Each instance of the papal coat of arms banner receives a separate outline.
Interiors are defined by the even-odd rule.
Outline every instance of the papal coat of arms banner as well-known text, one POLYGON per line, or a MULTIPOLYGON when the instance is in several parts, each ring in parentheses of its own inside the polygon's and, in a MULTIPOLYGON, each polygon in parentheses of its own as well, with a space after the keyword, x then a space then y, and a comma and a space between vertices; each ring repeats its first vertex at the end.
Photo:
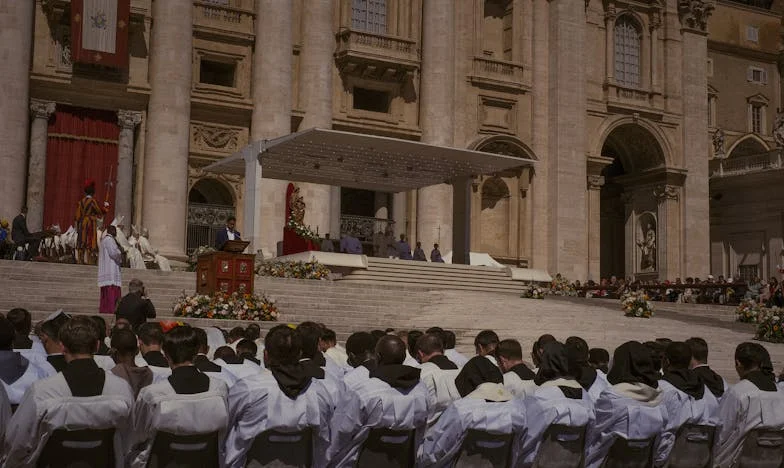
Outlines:
POLYGON ((128 69, 128 42, 130 11, 130 0, 71 0, 71 11, 72 59, 76 63, 98 64, 113 68, 128 69))

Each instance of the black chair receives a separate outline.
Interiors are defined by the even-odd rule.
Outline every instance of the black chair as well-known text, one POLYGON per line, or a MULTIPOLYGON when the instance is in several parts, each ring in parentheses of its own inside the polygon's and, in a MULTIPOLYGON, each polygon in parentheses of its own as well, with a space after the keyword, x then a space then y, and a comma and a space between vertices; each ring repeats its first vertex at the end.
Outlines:
POLYGON ((765 429, 754 429, 746 435, 739 458, 738 468, 779 468, 784 466, 784 431, 765 429))
POLYGON ((37 468, 102 468, 115 466, 114 436, 115 432, 114 428, 100 430, 90 429, 76 430, 56 429, 47 441, 37 462, 37 468))
POLYGON ((674 444, 669 456, 667 466, 670 468, 711 468, 713 460, 712 456, 715 438, 716 426, 685 424, 678 429, 674 444))
POLYGON ((563 425, 553 424, 546 430, 538 452, 534 461, 533 468, 583 468, 585 461, 585 438, 586 430, 585 426, 572 427, 563 425))
POLYGON ((621 437, 617 437, 613 443, 607 456, 602 464, 602 468, 652 468, 653 464, 655 443, 655 438, 645 439, 625 439, 621 437))
POLYGON ((162 431, 157 431, 147 466, 149 468, 219 468, 218 432, 204 434, 188 435, 177 435, 162 431))
POLYGON ((313 429, 309 427, 301 431, 293 432, 266 431, 256 437, 247 455, 246 467, 303 468, 311 468, 313 459, 313 429))
POLYGON ((369 436, 361 446, 356 467, 361 468, 408 468, 415 465, 415 430, 396 430, 385 428, 375 428, 370 430, 369 436))
POLYGON ((509 467, 511 464, 511 456, 513 441, 513 434, 493 434, 483 431, 471 429, 467 431, 466 438, 462 444, 456 460, 455 468, 482 468, 509 467))

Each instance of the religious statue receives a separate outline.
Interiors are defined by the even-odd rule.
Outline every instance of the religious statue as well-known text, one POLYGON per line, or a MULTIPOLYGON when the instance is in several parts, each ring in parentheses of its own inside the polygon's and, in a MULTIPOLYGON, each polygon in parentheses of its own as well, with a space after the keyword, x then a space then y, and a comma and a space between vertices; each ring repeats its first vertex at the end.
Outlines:
POLYGON ((784 148, 784 113, 779 113, 775 120, 773 132, 773 136, 776 143, 777 148, 784 148))
POLYGON ((713 134, 712 139, 714 154, 715 158, 723 158, 725 155, 725 137, 724 133, 721 129, 717 129, 713 134))
POLYGON ((656 234, 653 225, 649 223, 646 227, 644 237, 644 239, 638 240, 637 244, 641 251, 640 270, 644 272, 647 271, 656 271, 656 234))
POLYGON ((300 225, 304 225, 304 219, 306 206, 304 202, 303 198, 300 194, 300 190, 298 186, 294 186, 293 190, 290 195, 289 200, 290 211, 289 216, 294 222, 300 225))

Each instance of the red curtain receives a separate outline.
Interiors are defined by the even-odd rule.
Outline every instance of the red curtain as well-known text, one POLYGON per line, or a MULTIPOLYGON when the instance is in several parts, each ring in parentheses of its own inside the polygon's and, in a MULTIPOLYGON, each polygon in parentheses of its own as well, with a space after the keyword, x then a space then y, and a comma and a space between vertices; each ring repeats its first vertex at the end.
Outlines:
POLYGON ((105 218, 109 223, 114 218, 115 182, 117 178, 118 148, 119 129, 116 112, 88 109, 58 105, 57 110, 49 122, 48 132, 44 218, 44 227, 59 224, 63 231, 73 224, 77 204, 83 195, 85 178, 96 181, 96 199, 102 204, 109 188, 110 209, 105 218), (111 187, 107 187, 107 182, 112 182, 111 187))

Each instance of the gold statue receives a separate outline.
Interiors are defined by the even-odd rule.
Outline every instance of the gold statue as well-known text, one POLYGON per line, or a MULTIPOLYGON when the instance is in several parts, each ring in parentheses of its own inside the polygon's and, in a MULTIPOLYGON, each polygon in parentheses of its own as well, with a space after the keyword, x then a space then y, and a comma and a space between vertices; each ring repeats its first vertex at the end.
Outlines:
POLYGON ((289 204, 291 213, 290 214, 291 218, 299 225, 304 225, 304 219, 306 206, 304 202, 303 198, 300 194, 300 190, 298 186, 295 186, 290 196, 289 204))

